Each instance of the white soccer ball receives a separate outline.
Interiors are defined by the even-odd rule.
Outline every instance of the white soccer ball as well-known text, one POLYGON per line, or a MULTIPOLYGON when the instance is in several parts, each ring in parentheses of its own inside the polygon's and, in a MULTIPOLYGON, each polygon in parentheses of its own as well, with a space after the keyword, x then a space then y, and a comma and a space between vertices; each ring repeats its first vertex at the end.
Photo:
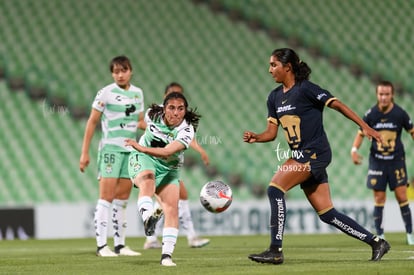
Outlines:
POLYGON ((206 183, 202 188, 200 194, 200 201, 204 208, 209 211, 213 213, 219 213, 224 211, 231 205, 232 201, 232 191, 229 185, 226 184, 221 181, 217 180, 215 181, 211 181, 206 183))

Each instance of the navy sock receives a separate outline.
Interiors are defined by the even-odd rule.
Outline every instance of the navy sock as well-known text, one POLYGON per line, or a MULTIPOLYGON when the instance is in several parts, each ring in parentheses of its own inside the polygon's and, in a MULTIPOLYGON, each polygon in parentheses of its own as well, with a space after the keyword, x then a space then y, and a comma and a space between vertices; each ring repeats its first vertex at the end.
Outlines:
POLYGON ((370 245, 375 236, 352 219, 349 217, 339 212, 334 208, 333 208, 323 214, 319 215, 319 217, 322 221, 326 223, 334 226, 346 234, 352 237, 360 240, 370 245))
POLYGON ((375 206, 374 209, 373 215, 374 221, 374 225, 376 232, 378 235, 382 235, 384 232, 382 221, 383 221, 383 212, 384 206, 375 206))
POLYGON ((408 202, 406 205, 400 206, 401 213, 404 224, 405 224, 406 232, 410 234, 412 233, 412 218, 411 213, 408 202))
POLYGON ((267 190, 271 210, 270 217, 270 228, 271 242, 270 249, 274 251, 281 251, 285 224, 286 216, 286 206, 284 196, 284 192, 281 190, 273 186, 269 186, 267 190))

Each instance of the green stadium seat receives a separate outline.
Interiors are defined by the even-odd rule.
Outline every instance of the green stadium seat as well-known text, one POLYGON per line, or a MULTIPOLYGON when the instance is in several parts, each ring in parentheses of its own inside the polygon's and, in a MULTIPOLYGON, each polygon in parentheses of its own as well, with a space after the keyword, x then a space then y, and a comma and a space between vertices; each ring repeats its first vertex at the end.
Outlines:
MULTIPOLYGON (((133 83, 144 89, 146 105, 160 102, 165 85, 172 80, 184 84, 191 106, 196 106, 203 116, 198 134, 207 140, 205 147, 224 180, 230 180, 231 175, 240 174, 243 178, 243 187, 233 189, 236 196, 245 200, 256 186, 266 187, 276 165, 274 150, 278 143, 285 145, 282 133, 274 143, 255 145, 244 144, 241 139, 244 129, 259 131, 265 127, 267 114, 265 103, 268 94, 276 85, 268 74, 268 58, 274 48, 286 46, 295 38, 303 42, 304 48, 298 47, 301 56, 313 69, 312 79, 332 92, 362 115, 373 102, 373 85, 368 77, 355 78, 346 67, 332 67, 327 58, 337 56, 348 65, 359 64, 366 73, 380 73, 412 90, 412 66, 407 61, 413 58, 410 44, 412 33, 404 27, 411 26, 411 17, 404 14, 412 8, 410 1, 396 1, 388 4, 376 1, 310 1, 292 0, 288 6, 279 0, 244 1, 220 0, 227 9, 238 9, 247 21, 234 22, 228 18, 228 14, 212 12, 207 5, 195 5, 190 1, 166 1, 161 4, 157 1, 86 1, 22 1, 2 0, 0 9, 9 11, 0 18, 1 23, 10 27, 1 29, 0 66, 4 66, 7 83, 0 83, 0 91, 7 102, 0 112, 4 114, 18 108, 25 110, 25 114, 0 122, 3 129, 11 129, 7 136, 12 146, 2 149, 1 155, 13 155, 7 167, 25 167, 4 176, 9 180, 19 177, 24 183, 9 187, 4 180, 0 181, 6 195, 0 196, 0 204, 70 201, 95 201, 97 195, 96 164, 92 164, 84 175, 78 171, 79 154, 85 123, 85 115, 78 120, 73 120, 69 112, 84 110, 88 115, 93 98, 98 90, 112 81, 107 62, 115 55, 124 54, 132 58, 134 69, 133 83), (31 101, 27 94, 10 90, 10 79, 22 80, 26 89, 43 85, 46 90, 46 100, 31 101), (284 34, 288 40, 271 40, 265 31, 253 30, 244 22, 259 18, 267 26, 284 34), (399 13, 395 21, 379 24, 378 15, 399 13), (305 49, 319 47, 323 58, 313 58, 305 49), (268 17, 268 11, 283 3, 283 11, 268 17), (115 10, 123 10, 128 22, 121 20, 115 10), (397 48, 389 47, 387 40, 398 41, 397 48), (358 8, 358 15, 346 12, 358 8), (364 17, 364 24, 353 24, 364 17), (17 165, 23 156, 24 164, 17 165), (21 128, 27 131, 23 137, 21 128)), ((349 161, 349 133, 354 133, 356 126, 330 110, 326 110, 326 129, 331 139, 336 161, 330 168, 332 181, 340 183, 332 186, 333 192, 345 197, 354 197, 353 188, 343 188, 342 182, 360 182, 365 176, 364 169, 356 169, 349 161)), ((197 164, 193 170, 184 169, 182 176, 188 184, 192 199, 197 199, 200 183, 209 180, 196 153, 197 164)), ((95 158, 99 132, 94 138, 91 157, 95 158)), ((293 192, 289 198, 303 198, 300 192, 293 192)), ((366 197, 366 191, 361 188, 357 196, 366 197)))

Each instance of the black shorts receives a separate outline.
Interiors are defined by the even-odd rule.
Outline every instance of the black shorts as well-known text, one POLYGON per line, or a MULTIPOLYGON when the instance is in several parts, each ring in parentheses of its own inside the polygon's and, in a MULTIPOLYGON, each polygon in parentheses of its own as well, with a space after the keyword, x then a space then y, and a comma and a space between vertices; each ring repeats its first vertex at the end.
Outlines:
POLYGON ((377 160, 371 158, 369 164, 367 180, 366 184, 369 189, 381 191, 386 191, 387 183, 392 192, 397 186, 408 185, 408 180, 405 161, 404 159, 400 160, 389 161, 377 160))

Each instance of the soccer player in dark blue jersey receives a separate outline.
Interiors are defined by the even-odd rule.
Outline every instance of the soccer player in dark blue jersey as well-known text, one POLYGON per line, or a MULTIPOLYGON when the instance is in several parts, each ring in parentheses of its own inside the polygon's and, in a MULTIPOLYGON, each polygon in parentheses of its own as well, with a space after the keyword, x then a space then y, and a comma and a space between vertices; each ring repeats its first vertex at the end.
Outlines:
POLYGON ((334 208, 330 194, 326 169, 331 160, 331 149, 323 127, 322 114, 325 105, 334 109, 360 126, 366 136, 381 141, 381 137, 379 133, 370 127, 353 111, 326 90, 309 81, 311 70, 307 64, 299 59, 294 50, 287 48, 281 48, 273 51, 270 57, 270 64, 269 71, 276 82, 281 84, 269 94, 267 102, 268 112, 267 127, 260 135, 250 131, 244 131, 243 140, 248 143, 269 142, 276 138, 280 125, 283 131, 293 155, 276 171, 268 187, 267 192, 271 207, 270 228, 271 239, 269 248, 262 253, 248 255, 251 260, 262 263, 281 264, 284 260, 282 246, 286 217, 285 193, 295 186, 300 185, 310 203, 317 213, 322 221, 335 227, 348 235, 366 243, 372 247, 372 261, 378 261, 390 248, 388 242, 374 235, 364 228, 351 218, 339 212, 334 208))
MULTIPOLYGON (((397 200, 399 204, 407 235, 407 243, 414 246, 414 238, 412 234, 412 217, 407 196, 407 190, 408 180, 406 167, 404 146, 401 140, 401 134, 403 129, 409 132, 414 140, 414 126, 407 112, 394 102, 394 91, 393 84, 388 81, 381 81, 376 87, 377 104, 369 109, 364 115, 363 120, 371 127, 379 132, 382 136, 383 144, 372 141, 370 149, 369 164, 367 182, 367 187, 373 190, 375 204, 373 214, 376 233, 380 236, 384 237, 383 216, 383 211, 386 199, 386 189, 388 184, 390 190, 394 191, 397 200)), ((360 164, 362 159, 357 151, 361 145, 364 135, 362 131, 358 131, 354 140, 351 152, 352 159, 355 164, 360 164)))

